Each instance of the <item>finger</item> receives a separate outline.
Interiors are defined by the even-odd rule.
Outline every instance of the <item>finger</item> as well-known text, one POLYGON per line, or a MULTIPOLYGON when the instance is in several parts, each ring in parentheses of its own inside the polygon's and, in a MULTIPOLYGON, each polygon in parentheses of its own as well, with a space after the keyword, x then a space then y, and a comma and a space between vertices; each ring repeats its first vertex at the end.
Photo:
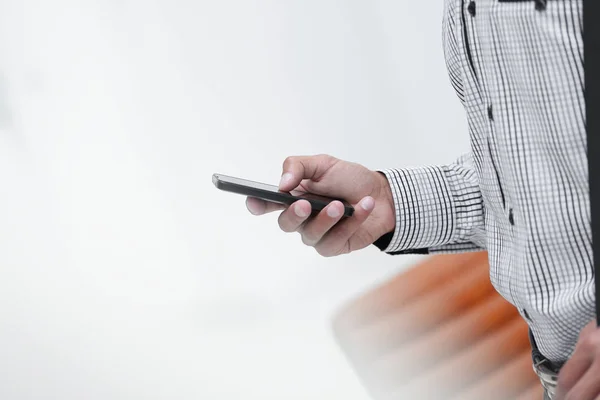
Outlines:
POLYGON ((557 398, 561 399, 570 391, 586 372, 592 364, 593 359, 590 354, 583 351, 575 351, 571 358, 564 366, 559 373, 557 389, 557 398))
POLYGON ((301 183, 303 179, 317 180, 338 160, 330 156, 324 155, 319 155, 317 156, 299 156, 289 157, 284 161, 283 168, 283 172, 279 186, 279 189, 283 191, 289 191, 294 189, 301 183))
POLYGON ((597 359, 579 380, 574 387, 569 390, 565 397, 568 399, 587 400, 593 400, 600 396, 600 359, 597 359))
POLYGON ((304 243, 309 246, 313 246, 318 243, 321 239, 342 217, 344 210, 344 205, 339 201, 334 201, 329 204, 316 216, 309 222, 304 225, 302 229, 302 239, 304 243))
POLYGON ((593 330, 588 325, 581 333, 573 354, 561 370, 558 377, 557 395, 559 399, 571 390, 588 370, 594 361, 594 357, 596 352, 596 346, 597 336, 593 330))
POLYGON ((285 205, 265 201, 263 200, 251 197, 247 197, 246 202, 246 206, 249 211, 254 215, 261 215, 275 211, 284 209, 285 205))
POLYGON ((298 230, 300 226, 304 223, 311 213, 311 206, 309 202, 305 200, 299 200, 291 205, 290 207, 281 213, 278 219, 279 226, 282 231, 287 232, 293 232, 298 230))
POLYGON ((375 202, 372 197, 368 196, 360 201, 355 207, 354 215, 338 224, 325 235, 315 247, 320 254, 326 257, 343 253, 351 250, 349 243, 350 239, 369 216, 375 207, 375 202))
POLYGON ((581 337, 585 337, 585 336, 594 334, 599 328, 595 319, 592 321, 581 331, 580 336, 581 337))

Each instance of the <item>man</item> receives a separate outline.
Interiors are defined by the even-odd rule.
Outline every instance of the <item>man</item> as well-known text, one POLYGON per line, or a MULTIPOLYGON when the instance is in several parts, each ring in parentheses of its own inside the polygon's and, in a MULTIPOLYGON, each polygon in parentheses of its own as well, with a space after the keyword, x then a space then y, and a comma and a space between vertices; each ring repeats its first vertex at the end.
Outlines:
MULTIPOLYGON (((278 224, 284 232, 300 232, 303 241, 324 256, 333 256, 357 250, 373 244, 389 254, 453 252, 487 249, 489 255, 491 280, 498 291, 517 308, 530 326, 535 368, 545 388, 545 398, 586 400, 600 398, 600 333, 594 321, 594 287, 586 146, 582 22, 582 0, 445 0, 443 24, 443 43, 450 80, 466 110, 472 151, 451 164, 425 168, 387 170, 378 172, 328 156, 291 157, 284 161, 281 190, 302 189, 319 194, 343 198, 355 205, 355 216, 341 221, 343 205, 336 201, 310 220, 310 204, 300 200, 281 213, 278 224)), ((254 215, 282 209, 277 205, 248 198, 247 206, 254 215)))

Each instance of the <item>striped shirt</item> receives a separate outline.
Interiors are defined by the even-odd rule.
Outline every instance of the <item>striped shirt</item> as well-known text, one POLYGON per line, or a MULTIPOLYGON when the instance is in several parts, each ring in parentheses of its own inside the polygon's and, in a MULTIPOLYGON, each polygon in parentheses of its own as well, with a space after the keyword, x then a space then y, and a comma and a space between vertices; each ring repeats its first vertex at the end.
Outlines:
POLYGON ((594 318, 594 277, 592 255, 585 119, 583 52, 583 0, 445 0, 443 23, 443 45, 450 81, 466 111, 472 151, 447 165, 428 167, 384 170, 393 191, 397 220, 395 231, 390 234, 382 250, 392 254, 456 252, 486 249, 489 255, 491 281, 500 294, 517 307, 523 317, 527 320, 542 354, 552 361, 562 363, 571 355, 581 329, 594 318))

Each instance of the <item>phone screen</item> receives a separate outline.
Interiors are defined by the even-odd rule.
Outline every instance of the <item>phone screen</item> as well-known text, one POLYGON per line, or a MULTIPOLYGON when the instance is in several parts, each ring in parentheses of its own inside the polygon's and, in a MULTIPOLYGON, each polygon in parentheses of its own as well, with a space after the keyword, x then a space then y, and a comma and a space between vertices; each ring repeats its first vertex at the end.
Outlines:
MULTIPOLYGON (((221 175, 215 175, 212 180, 218 179, 221 181, 240 186, 249 187, 261 190, 278 193, 283 193, 279 190, 278 186, 266 184, 239 178, 221 175)), ((292 196, 307 199, 307 200, 312 199, 321 201, 329 203, 333 200, 337 200, 342 202, 346 207, 350 204, 343 200, 314 194, 302 191, 294 190, 289 192, 292 196)))
POLYGON ((262 190, 273 192, 280 192, 278 186, 270 185, 252 181, 239 178, 232 177, 219 175, 212 179, 217 179, 217 178, 223 182, 227 182, 233 184, 241 186, 250 187, 262 190))

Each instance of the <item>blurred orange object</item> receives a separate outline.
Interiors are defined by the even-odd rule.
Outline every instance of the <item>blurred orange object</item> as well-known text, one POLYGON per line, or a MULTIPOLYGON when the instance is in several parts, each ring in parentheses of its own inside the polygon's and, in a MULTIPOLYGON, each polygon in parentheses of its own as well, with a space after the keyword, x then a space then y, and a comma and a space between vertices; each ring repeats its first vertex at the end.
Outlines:
POLYGON ((355 300, 336 315, 333 326, 338 341, 358 375, 375 399, 400 399, 407 398, 430 399, 540 399, 542 394, 541 385, 532 368, 527 326, 514 307, 495 292, 489 280, 487 252, 452 255, 439 255, 428 257, 421 263, 355 300))

